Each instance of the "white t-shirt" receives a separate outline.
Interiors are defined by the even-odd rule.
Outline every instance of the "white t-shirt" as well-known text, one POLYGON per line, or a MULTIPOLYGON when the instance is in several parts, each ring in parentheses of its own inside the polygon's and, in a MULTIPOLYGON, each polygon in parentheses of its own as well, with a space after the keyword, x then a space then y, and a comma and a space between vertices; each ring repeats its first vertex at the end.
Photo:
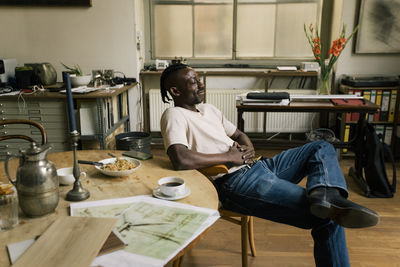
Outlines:
MULTIPOLYGON (((199 104, 197 107, 198 112, 191 111, 180 107, 172 107, 167 109, 163 114, 161 120, 161 131, 163 138, 166 152, 170 145, 179 144, 185 145, 190 150, 197 152, 209 154, 224 153, 228 151, 235 141, 230 138, 236 131, 236 126, 226 119, 220 110, 210 104, 199 104)), ((231 167, 227 172, 231 173, 239 169, 245 165, 231 167)), ((220 174, 211 178, 216 179, 224 174, 220 174)))
POLYGON ((223 116, 222 112, 212 105, 210 104, 201 104, 197 105, 198 112, 191 111, 180 107, 172 107, 167 109, 163 114, 161 120, 161 131, 164 141, 165 149, 174 144, 180 144, 184 145, 190 150, 198 152, 211 154, 218 153, 223 153, 227 152, 234 142, 230 137, 233 135, 236 130, 236 126, 234 125, 223 116))

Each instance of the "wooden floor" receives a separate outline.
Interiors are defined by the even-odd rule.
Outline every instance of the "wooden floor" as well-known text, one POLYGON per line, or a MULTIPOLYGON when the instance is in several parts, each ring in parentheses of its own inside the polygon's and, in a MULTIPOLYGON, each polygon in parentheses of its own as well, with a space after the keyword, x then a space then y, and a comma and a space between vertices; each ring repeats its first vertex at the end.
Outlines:
MULTIPOLYGON (((340 160, 342 170, 347 180, 351 200, 375 210, 381 217, 380 223, 375 227, 360 229, 346 229, 346 236, 350 260, 352 267, 371 267, 400 266, 400 192, 393 199, 371 199, 362 196, 360 191, 352 179, 348 177, 348 170, 353 163, 351 159, 340 160)), ((256 267, 290 267, 315 266, 313 255, 313 241, 309 230, 303 230, 261 219, 255 218, 254 230, 257 253, 256 257, 249 256, 249 266, 256 267)), ((224 220, 218 220, 212 228, 190 253, 185 254, 182 266, 192 267, 209 266, 241 266, 240 235, 240 227, 224 220)), ((280 151, 267 152, 259 150, 258 155, 270 156, 280 151)), ((397 161, 397 172, 400 173, 400 167, 397 161)), ((163 155, 164 151, 152 151, 163 155)))

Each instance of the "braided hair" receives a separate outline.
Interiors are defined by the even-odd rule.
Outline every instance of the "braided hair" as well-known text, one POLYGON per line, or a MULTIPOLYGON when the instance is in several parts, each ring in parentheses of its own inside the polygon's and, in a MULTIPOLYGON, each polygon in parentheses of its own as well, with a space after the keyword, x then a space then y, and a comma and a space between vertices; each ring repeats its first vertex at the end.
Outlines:
POLYGON ((182 69, 184 69, 188 67, 188 65, 180 63, 176 63, 178 64, 173 64, 167 67, 163 72, 160 79, 160 88, 162 100, 165 103, 169 103, 170 100, 173 100, 168 96, 167 91, 168 93, 168 87, 167 89, 166 84, 171 75, 172 74, 182 69))

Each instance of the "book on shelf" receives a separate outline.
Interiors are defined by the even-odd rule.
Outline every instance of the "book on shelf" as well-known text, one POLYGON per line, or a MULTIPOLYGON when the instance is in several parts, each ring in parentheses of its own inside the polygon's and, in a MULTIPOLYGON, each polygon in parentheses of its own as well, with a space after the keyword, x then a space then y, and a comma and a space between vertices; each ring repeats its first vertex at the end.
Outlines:
MULTIPOLYGON (((371 97, 371 91, 369 90, 364 90, 363 93, 364 100, 365 99, 370 101, 371 97)), ((368 112, 365 116, 365 119, 368 120, 369 113, 368 115, 368 112)))
MULTIPOLYGON (((375 104, 379 106, 380 108, 382 101, 382 92, 383 94, 382 90, 377 90, 376 93, 376 100, 375 104)), ((374 117, 373 121, 376 122, 380 120, 380 112, 382 111, 378 110, 375 114, 374 112, 374 117)))
POLYGON ((393 127, 391 126, 385 126, 384 131, 384 137, 383 139, 384 143, 385 143, 390 146, 391 144, 392 137, 393 131, 393 127))
POLYGON ((396 89, 392 89, 394 90, 391 90, 391 93, 389 107, 388 118, 388 122, 394 122, 395 111, 396 107, 397 94, 397 90, 396 89))
MULTIPOLYGON (((370 100, 372 103, 376 103, 376 90, 371 90, 371 95, 370 100)), ((372 114, 368 114, 368 122, 373 122, 374 120, 374 113, 370 113, 372 114)))
MULTIPOLYGON (((349 139, 350 137, 350 126, 351 125, 347 124, 346 123, 344 133, 344 137, 343 141, 346 142, 347 142, 351 139, 349 139)), ((348 151, 348 149, 347 148, 343 148, 342 151, 343 153, 347 153, 348 151)))
POLYGON ((390 102, 390 91, 386 90, 383 90, 382 97, 381 110, 379 120, 382 121, 388 121, 389 106, 390 102))

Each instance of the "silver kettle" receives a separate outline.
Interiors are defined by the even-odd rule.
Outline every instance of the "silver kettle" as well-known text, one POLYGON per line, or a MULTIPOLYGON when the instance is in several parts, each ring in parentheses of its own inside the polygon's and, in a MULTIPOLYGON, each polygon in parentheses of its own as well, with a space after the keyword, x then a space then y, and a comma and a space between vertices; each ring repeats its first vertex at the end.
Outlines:
POLYGON ((47 154, 51 146, 47 145, 39 146, 33 141, 29 149, 19 151, 21 155, 7 157, 5 163, 5 168, 6 174, 10 182, 17 188, 19 204, 23 212, 30 217, 35 217, 44 215, 53 212, 57 207, 59 200, 59 183, 55 164, 47 159, 47 154), (19 164, 16 175, 16 179, 12 179, 9 174, 8 166, 8 162, 11 157, 16 157, 20 158, 19 164))

